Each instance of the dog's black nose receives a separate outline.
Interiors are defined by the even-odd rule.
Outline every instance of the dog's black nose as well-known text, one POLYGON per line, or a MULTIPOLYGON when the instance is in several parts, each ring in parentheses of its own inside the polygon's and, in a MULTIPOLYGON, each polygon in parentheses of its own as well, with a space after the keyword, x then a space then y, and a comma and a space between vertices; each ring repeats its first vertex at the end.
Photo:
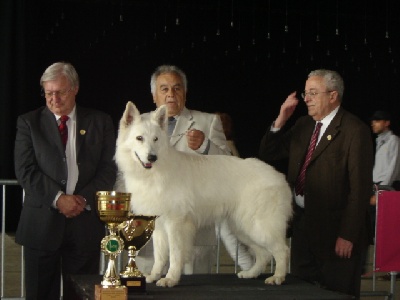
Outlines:
POLYGON ((149 162, 155 162, 157 160, 157 156, 152 154, 149 154, 147 158, 149 162))

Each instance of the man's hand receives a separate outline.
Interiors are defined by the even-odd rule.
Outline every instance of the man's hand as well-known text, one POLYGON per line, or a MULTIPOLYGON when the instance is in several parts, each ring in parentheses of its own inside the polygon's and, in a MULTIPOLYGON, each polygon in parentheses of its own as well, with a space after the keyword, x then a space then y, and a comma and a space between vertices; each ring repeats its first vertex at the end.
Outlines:
POLYGON ((78 216, 85 209, 86 203, 85 199, 82 196, 78 195, 67 195, 63 194, 58 198, 57 202, 57 206, 58 210, 68 218, 70 218, 78 216))
POLYGON ((186 134, 186 135, 188 146, 190 149, 195 150, 199 149, 200 147, 203 143, 205 139, 205 135, 202 131, 194 129, 190 129, 186 134))
POLYGON ((376 206, 376 195, 375 194, 371 196, 370 201, 370 205, 375 206, 376 206))
POLYGON ((296 92, 294 92, 289 95, 281 106, 279 115, 275 121, 274 124, 274 128, 281 128, 285 125, 287 121, 293 114, 299 102, 299 101, 296 96, 296 92))
POLYGON ((353 245, 353 243, 340 237, 338 237, 336 242, 335 251, 338 256, 342 258, 350 258, 352 253, 353 245))

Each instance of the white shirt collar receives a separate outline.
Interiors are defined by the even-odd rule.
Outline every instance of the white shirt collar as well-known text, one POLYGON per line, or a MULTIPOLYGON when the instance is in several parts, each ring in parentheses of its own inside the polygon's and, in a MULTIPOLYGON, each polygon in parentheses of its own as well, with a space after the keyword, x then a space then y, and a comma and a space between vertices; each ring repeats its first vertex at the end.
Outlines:
POLYGON ((337 113, 340 107, 339 105, 338 107, 337 107, 321 120, 318 122, 321 122, 323 124, 323 128, 327 128, 337 113))
POLYGON ((322 127, 321 127, 317 143, 318 144, 321 139, 321 138, 324 134, 327 128, 337 113, 339 109, 340 106, 338 106, 326 116, 321 120, 316 122, 320 122, 322 123, 322 127))
MULTIPOLYGON (((68 116, 71 119, 69 120, 75 121, 76 119, 76 104, 73 109, 68 116)), ((61 115, 54 114, 55 117, 57 121, 60 119, 61 115)))

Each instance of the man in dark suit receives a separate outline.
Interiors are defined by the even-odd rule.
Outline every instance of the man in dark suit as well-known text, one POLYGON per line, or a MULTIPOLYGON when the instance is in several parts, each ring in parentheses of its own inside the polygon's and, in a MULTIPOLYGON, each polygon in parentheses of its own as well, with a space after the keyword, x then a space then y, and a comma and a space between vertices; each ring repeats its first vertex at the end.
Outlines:
POLYGON ((75 99, 79 89, 79 78, 73 66, 69 63, 59 62, 48 67, 43 74, 40 81, 47 105, 18 117, 15 147, 15 170, 18 181, 25 191, 25 198, 16 234, 16 242, 24 246, 26 299, 60 299, 61 273, 63 277, 63 299, 75 299, 68 278, 70 274, 99 274, 100 243, 105 234, 104 225, 98 217, 95 196, 97 190, 111 190, 115 182, 116 168, 113 158, 115 151, 115 131, 111 117, 102 112, 77 106, 75 99), (66 124, 61 125, 63 118, 67 119, 66 124))
POLYGON ((293 113, 299 102, 294 91, 280 107, 280 114, 263 138, 260 147, 260 157, 268 162, 285 157, 289 159, 287 179, 294 189, 294 217, 292 221, 291 266, 292 273, 308 281, 315 282, 328 289, 338 291, 359 297, 360 291, 362 263, 362 254, 367 248, 370 236, 367 209, 372 190, 373 144, 368 126, 341 107, 344 88, 343 80, 338 73, 328 70, 317 70, 310 73, 306 82, 303 97, 308 110, 308 116, 300 117, 292 128, 284 130, 284 126, 293 113), (299 176, 308 151, 310 140, 317 122, 322 122, 316 141, 315 151, 311 154, 308 166, 303 173, 305 177, 299 176))

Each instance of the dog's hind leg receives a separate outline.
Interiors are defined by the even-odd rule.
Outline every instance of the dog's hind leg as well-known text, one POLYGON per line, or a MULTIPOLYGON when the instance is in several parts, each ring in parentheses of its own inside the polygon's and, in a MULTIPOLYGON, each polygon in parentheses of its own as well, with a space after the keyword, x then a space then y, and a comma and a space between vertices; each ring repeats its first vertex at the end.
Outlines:
POLYGON ((248 245, 255 257, 255 262, 253 266, 248 270, 241 271, 236 275, 240 278, 255 278, 259 276, 262 272, 264 272, 268 261, 270 260, 272 256, 271 255, 267 250, 255 244, 250 244, 248 245))
POLYGON ((286 244, 285 239, 279 239, 281 240, 274 242, 274 246, 271 250, 271 252, 274 258, 276 263, 276 267, 275 272, 272 276, 268 277, 265 281, 265 284, 274 285, 278 285, 282 284, 285 280, 286 273, 287 271, 289 251, 288 247, 286 244))
POLYGON ((152 237, 153 241, 154 253, 154 264, 150 274, 146 276, 146 282, 150 283, 160 279, 164 268, 168 261, 168 252, 169 250, 167 237, 165 231, 160 229, 156 229, 153 233, 152 237))

